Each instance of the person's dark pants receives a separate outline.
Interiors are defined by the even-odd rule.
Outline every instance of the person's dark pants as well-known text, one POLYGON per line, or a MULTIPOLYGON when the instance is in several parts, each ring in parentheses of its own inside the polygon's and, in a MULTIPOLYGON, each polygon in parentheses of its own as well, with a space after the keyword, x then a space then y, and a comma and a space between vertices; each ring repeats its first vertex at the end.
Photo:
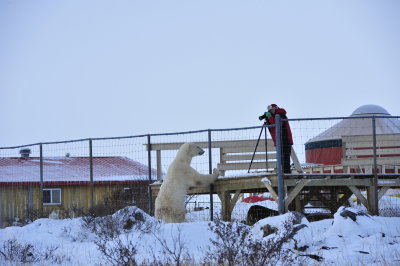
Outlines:
POLYGON ((291 173, 291 164, 290 166, 291 151, 292 145, 291 145, 284 141, 282 144, 282 162, 283 166, 282 166, 284 174, 285 173, 291 173))

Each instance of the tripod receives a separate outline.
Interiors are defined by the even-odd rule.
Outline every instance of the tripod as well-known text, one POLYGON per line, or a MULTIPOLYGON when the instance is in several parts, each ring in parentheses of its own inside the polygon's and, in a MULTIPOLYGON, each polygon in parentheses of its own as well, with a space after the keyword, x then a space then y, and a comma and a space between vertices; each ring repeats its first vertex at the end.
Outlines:
POLYGON ((251 161, 249 166, 248 173, 250 173, 250 171, 257 149, 263 130, 265 134, 265 146, 266 164, 266 169, 268 172, 268 156, 267 139, 267 131, 264 123, 263 127, 262 127, 256 144, 255 149, 253 153, 251 161), (265 128, 265 132, 264 130, 265 128))

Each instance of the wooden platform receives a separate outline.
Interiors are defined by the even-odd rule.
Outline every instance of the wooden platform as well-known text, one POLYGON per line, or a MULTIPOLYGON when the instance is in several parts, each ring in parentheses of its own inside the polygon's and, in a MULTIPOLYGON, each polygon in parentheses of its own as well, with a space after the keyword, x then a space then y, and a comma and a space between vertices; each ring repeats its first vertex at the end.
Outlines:
MULTIPOLYGON (((361 203, 372 213, 377 213, 378 209, 376 203, 386 192, 390 188, 400 188, 400 174, 380 174, 377 179, 371 174, 344 173, 314 174, 302 173, 300 174, 287 174, 284 176, 285 196, 285 211, 290 210, 304 211, 304 207, 310 202, 311 198, 316 197, 333 213, 349 199, 354 194, 361 203), (329 198, 323 197, 321 191, 330 191, 329 198), (368 197, 364 197, 362 193, 365 189, 368 197)), ((241 193, 262 192, 260 191, 270 192, 273 197, 277 200, 277 192, 278 180, 276 174, 253 174, 248 176, 219 178, 215 183, 213 193, 218 195, 222 204, 222 211, 221 215, 224 221, 230 221, 232 211, 241 193)), ((190 189, 188 195, 203 194, 210 194, 210 187, 190 189)), ((153 198, 156 198, 161 185, 160 183, 154 183, 151 187, 153 198)))
MULTIPOLYGON (((343 136, 343 157, 340 165, 321 165, 311 168, 302 168, 297 157, 296 152, 292 149, 291 157, 294 167, 291 174, 284 174, 284 200, 278 201, 277 190, 278 184, 276 150, 271 139, 224 140, 205 142, 193 142, 200 147, 217 150, 220 158, 214 158, 218 169, 223 176, 216 181, 212 193, 218 195, 222 204, 222 218, 226 221, 230 220, 232 211, 242 193, 252 193, 269 192, 279 204, 279 211, 297 210, 304 213, 305 207, 313 203, 318 202, 321 208, 328 209, 333 215, 340 206, 347 204, 350 197, 354 194, 359 202, 365 206, 371 214, 378 214, 378 201, 386 193, 389 188, 400 188, 400 155, 400 134, 376 135, 376 146, 372 136, 343 136), (228 175, 244 172, 252 173, 233 177, 228 175)), ((161 167, 162 151, 179 149, 183 142, 174 143, 156 143, 146 147, 149 151, 156 151, 157 169, 157 180, 162 180, 162 171, 161 167)), ((188 194, 210 194, 210 187, 190 189, 188 194)), ((157 196, 161 183, 151 185, 153 199, 157 196)))

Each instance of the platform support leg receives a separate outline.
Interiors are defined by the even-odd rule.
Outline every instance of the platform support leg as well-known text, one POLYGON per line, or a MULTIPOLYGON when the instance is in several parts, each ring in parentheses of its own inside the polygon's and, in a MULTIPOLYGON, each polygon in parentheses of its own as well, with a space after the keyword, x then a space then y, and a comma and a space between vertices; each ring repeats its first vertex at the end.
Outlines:
POLYGON ((230 191, 223 191, 220 193, 218 195, 221 201, 221 212, 222 220, 225 221, 231 221, 231 215, 234 207, 240 196, 241 192, 241 190, 236 190, 234 195, 232 199, 230 191))
POLYGON ((368 211, 373 215, 378 215, 378 208, 377 203, 378 201, 376 197, 377 195, 376 187, 374 186, 369 186, 367 189, 368 211))

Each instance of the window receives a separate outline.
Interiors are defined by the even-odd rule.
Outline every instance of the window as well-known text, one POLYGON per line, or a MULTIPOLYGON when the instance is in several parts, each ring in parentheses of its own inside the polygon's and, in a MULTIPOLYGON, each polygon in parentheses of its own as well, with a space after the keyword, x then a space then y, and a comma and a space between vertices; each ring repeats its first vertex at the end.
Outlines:
POLYGON ((133 204, 135 203, 134 196, 133 192, 134 193, 133 189, 129 187, 125 187, 124 189, 123 187, 123 198, 126 203, 133 204))
POLYGON ((43 204, 48 205, 60 205, 61 203, 61 189, 59 188, 56 188, 52 189, 43 189, 43 204))

